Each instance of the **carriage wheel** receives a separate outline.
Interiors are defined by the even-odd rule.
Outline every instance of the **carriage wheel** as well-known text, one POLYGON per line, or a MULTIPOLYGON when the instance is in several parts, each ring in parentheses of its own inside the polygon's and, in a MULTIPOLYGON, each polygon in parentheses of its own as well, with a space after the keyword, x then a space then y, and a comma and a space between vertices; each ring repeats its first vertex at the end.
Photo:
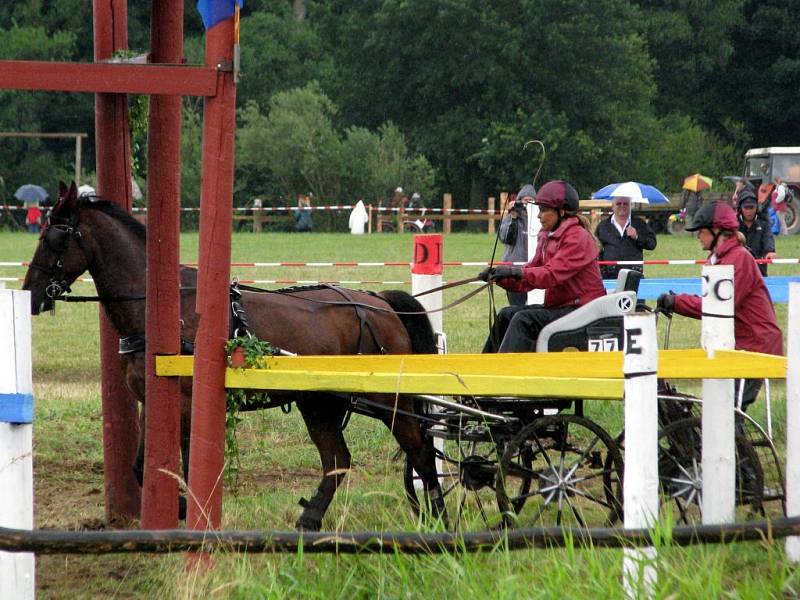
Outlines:
MULTIPOLYGON (((675 511, 674 519, 677 523, 686 524, 701 522, 702 475, 701 456, 702 449, 701 418, 687 418, 673 423, 662 429, 659 435, 659 479, 662 497, 662 504, 670 504, 675 511)), ((745 436, 737 434, 735 439, 736 459, 736 504, 744 513, 736 518, 745 518, 753 514, 763 514, 763 473, 758 455, 752 445, 745 436)))
MULTIPOLYGON (((502 524, 503 519, 496 503, 495 481, 498 461, 502 453, 502 446, 484 436, 474 437, 469 435, 458 439, 439 439, 436 443, 444 447, 436 450, 438 475, 445 501, 450 528, 458 530, 477 530, 494 528, 502 524)), ((423 498, 420 479, 406 458, 404 473, 405 491, 415 513, 419 515, 420 503, 423 498)), ((512 510, 519 511, 531 486, 531 479, 522 477, 516 481, 518 500, 512 510)), ((515 460, 530 472, 532 462, 529 452, 525 451, 515 460)))
POLYGON ((572 526, 587 527, 598 525, 608 525, 619 519, 622 509, 622 460, 616 443, 604 429, 588 419, 574 415, 558 415, 540 418, 528 425, 507 445, 497 476, 497 500, 506 525, 572 526), (522 453, 529 454, 533 464, 529 467, 518 463, 516 457, 522 453), (531 481, 533 488, 520 494, 518 482, 522 479, 531 481))
POLYGON ((763 495, 764 511, 767 516, 786 516, 786 497, 785 480, 781 463, 781 459, 776 448, 764 429, 759 423, 746 413, 737 409, 737 415, 742 421, 745 436, 758 456, 763 475, 763 495))

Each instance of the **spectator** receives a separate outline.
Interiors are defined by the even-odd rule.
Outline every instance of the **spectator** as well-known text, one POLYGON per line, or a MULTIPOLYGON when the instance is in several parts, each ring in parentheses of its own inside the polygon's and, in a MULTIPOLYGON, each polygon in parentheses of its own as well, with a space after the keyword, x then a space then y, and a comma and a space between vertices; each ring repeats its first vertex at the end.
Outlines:
POLYGON ((37 204, 30 204, 27 210, 26 217, 26 225, 29 233, 38 233, 40 229, 42 214, 41 210, 37 204))
POLYGON ((729 205, 735 209, 738 205, 738 200, 740 193, 744 190, 749 190, 755 197, 756 193, 756 189, 750 181, 747 178, 741 177, 736 180, 734 191, 730 199, 729 205))
POLYGON ((770 196, 771 204, 777 215, 780 227, 780 231, 779 235, 788 235, 788 229, 786 224, 787 208, 787 202, 791 197, 791 192, 781 178, 777 176, 774 179, 774 187, 770 196))
MULTIPOLYGON (((755 258, 766 258, 771 259, 777 257, 770 223, 757 213, 757 200, 750 190, 740 193, 737 213, 739 224, 738 230, 745 236, 745 246, 755 258)), ((758 266, 762 276, 767 276, 768 265, 761 262, 758 266)))
POLYGON ((565 181, 549 181, 539 190, 534 201, 539 207, 539 218, 541 225, 535 256, 524 266, 505 266, 489 267, 480 273, 479 279, 496 281, 503 288, 518 292, 526 292, 536 288, 545 290, 543 305, 507 306, 498 314, 482 352, 527 352, 534 349, 539 334, 545 325, 606 293, 597 263, 598 249, 596 240, 590 231, 588 222, 578 214, 579 197, 575 189, 565 181))
MULTIPOLYGON (((650 226, 642 218, 631 216, 631 202, 629 198, 617 197, 612 199, 612 214, 598 224, 596 234, 601 245, 600 260, 609 261, 643 261, 643 250, 653 250, 656 246, 657 242, 655 234, 650 226)), ((603 265, 599 268, 604 279, 616 279, 618 272, 624 268, 628 268, 643 272, 643 265, 603 265)))
MULTIPOLYGON (((502 262, 528 262, 528 213, 526 204, 535 200, 536 192, 532 185, 526 184, 516 196, 509 201, 506 214, 504 215, 499 228, 499 239, 506 247, 502 258, 502 262)), ((507 300, 511 306, 524 306, 527 302, 527 292, 518 292, 506 289, 507 300)))
MULTIPOLYGON (((709 264, 734 265, 734 324, 736 349, 778 355, 782 354, 782 332, 778 326, 775 312, 768 290, 753 258, 744 246, 744 237, 738 230, 739 223, 733 210, 722 201, 705 204, 698 212, 691 230, 697 232, 697 237, 703 250, 710 252, 708 260, 709 264)), ((656 306, 667 312, 673 312, 700 320, 702 303, 700 296, 688 294, 674 294, 670 292, 659 295, 656 306)), ((741 395, 741 406, 744 411, 756 398, 764 380, 746 380, 741 395)), ((741 380, 736 381, 736 397, 740 396, 741 380)))
POLYGON ((312 217, 310 208, 311 206, 311 195, 299 194, 297 208, 293 209, 292 213, 295 221, 294 230, 296 232, 311 232, 313 227, 312 217))
POLYGON ((701 192, 684 189, 682 193, 681 202, 681 215, 684 219, 685 226, 690 226, 694 215, 703 203, 703 197, 701 192))

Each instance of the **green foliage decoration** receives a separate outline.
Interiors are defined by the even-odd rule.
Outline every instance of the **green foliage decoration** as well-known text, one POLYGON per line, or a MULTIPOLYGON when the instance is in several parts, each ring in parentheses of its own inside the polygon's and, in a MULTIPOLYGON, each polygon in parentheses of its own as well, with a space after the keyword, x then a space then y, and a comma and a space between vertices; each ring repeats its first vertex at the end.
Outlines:
MULTIPOLYGON (((225 474, 226 484, 235 490, 238 482, 238 475, 241 469, 240 450, 236 434, 237 428, 243 421, 242 411, 252 407, 266 404, 269 400, 268 393, 236 388, 226 389, 227 410, 226 415, 225 448, 225 474)), ((243 350, 245 366, 241 368, 265 368, 263 357, 276 355, 279 351, 267 341, 263 341, 252 335, 236 337, 228 340, 225 347, 227 358, 228 366, 233 367, 231 356, 238 347, 243 350)))

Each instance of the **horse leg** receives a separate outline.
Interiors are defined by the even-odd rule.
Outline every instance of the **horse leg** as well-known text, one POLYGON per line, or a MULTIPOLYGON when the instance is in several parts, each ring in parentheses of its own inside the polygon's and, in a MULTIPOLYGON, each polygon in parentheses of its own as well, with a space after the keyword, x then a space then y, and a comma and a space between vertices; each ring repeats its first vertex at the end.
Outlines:
MULTIPOLYGON (((405 453, 414 469, 420 477, 430 506, 431 515, 434 520, 440 518, 446 527, 448 522, 445 504, 435 464, 435 453, 432 441, 423 437, 420 425, 414 417, 398 414, 389 414, 381 418, 390 430, 401 448, 405 453)), ((400 406, 403 410, 410 411, 411 406, 400 406)))
POLYGON ((319 453, 323 472, 323 476, 317 489, 311 500, 300 499, 303 510, 295 525, 299 530, 317 531, 321 529, 323 517, 337 489, 351 465, 351 457, 340 426, 346 413, 343 402, 338 398, 319 395, 312 399, 296 401, 298 408, 305 422, 309 434, 319 453))
MULTIPOLYGON (((188 489, 189 467, 189 457, 191 430, 191 388, 182 388, 181 393, 181 449, 180 447, 183 480, 180 486, 184 489, 188 489)), ((179 493, 179 520, 185 520, 187 513, 187 501, 185 493, 179 493)))
POLYGON ((144 473, 145 438, 145 412, 142 404, 139 411, 139 431, 137 452, 133 466, 133 471, 140 488, 143 487, 144 473))

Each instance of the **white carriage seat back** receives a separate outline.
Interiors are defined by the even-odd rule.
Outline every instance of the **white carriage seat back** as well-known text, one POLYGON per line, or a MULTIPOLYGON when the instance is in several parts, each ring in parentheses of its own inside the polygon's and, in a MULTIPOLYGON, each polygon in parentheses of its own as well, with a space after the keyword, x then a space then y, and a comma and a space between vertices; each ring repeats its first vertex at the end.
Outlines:
POLYGON ((540 333, 536 345, 536 352, 548 352, 550 338, 557 333, 564 331, 572 331, 587 327, 597 320, 608 317, 620 317, 631 313, 635 310, 637 301, 636 292, 632 291, 625 291, 612 293, 594 300, 545 326, 540 333))
POLYGON ((621 269, 618 273, 616 281, 616 287, 612 293, 627 291, 633 291, 638 293, 639 283, 643 276, 643 273, 637 270, 631 269, 621 269))

